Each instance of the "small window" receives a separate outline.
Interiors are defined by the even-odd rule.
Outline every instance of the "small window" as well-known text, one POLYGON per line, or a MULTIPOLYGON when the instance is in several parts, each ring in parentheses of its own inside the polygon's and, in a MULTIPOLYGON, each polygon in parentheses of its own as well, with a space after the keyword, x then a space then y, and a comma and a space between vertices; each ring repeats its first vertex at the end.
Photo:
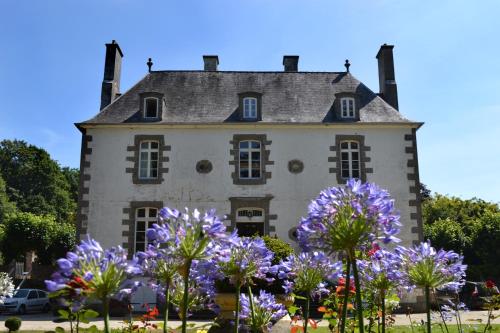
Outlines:
POLYGON ((145 251, 148 243, 146 237, 146 233, 147 229, 152 227, 154 223, 157 223, 157 208, 138 208, 136 210, 135 233, 135 252, 140 251, 145 251))
POLYGON ((360 162, 359 143, 355 141, 344 141, 340 143, 341 161, 341 177, 345 179, 352 178, 360 178, 360 162))
POLYGON ((354 118, 355 116, 355 99, 351 97, 343 97, 345 98, 341 98, 341 114, 342 118, 354 118))
POLYGON ((257 98, 251 97, 247 97, 243 98, 243 118, 246 119, 256 119, 257 117, 257 98))
POLYGON ((34 299, 38 298, 37 292, 34 290, 32 290, 29 292, 28 299, 34 299))
POLYGON ((158 141, 140 141, 139 164, 139 179, 156 179, 158 176, 159 145, 158 141))
POLYGON ((261 143, 258 141, 241 141, 239 144, 239 179, 257 179, 261 178, 261 143))
POLYGON ((159 110, 158 103, 159 102, 158 98, 154 98, 150 97, 151 98, 145 98, 144 101, 144 110, 145 114, 144 117, 147 118, 158 118, 158 108, 159 110))

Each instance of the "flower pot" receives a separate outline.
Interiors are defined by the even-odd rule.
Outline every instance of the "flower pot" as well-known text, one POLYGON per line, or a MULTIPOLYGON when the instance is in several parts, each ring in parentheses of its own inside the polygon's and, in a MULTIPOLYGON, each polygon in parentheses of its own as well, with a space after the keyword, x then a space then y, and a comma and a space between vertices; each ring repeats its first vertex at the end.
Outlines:
POLYGON ((234 293, 217 293, 215 297, 215 303, 219 306, 220 310, 218 317, 220 318, 227 319, 234 319, 234 314, 236 307, 236 298, 234 293))

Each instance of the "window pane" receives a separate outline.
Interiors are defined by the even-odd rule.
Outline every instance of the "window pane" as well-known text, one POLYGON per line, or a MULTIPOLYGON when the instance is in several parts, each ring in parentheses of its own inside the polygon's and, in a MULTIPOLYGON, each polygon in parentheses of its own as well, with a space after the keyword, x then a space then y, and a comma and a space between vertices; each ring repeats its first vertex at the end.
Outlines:
POLYGON ((247 141, 241 141, 239 145, 240 149, 248 148, 249 144, 249 142, 247 141))
POLYGON ((148 159, 148 152, 141 152, 140 158, 141 156, 141 161, 147 161, 148 159))
POLYGON ((145 233, 143 232, 137 232, 136 235, 136 240, 140 242, 144 242, 145 240, 145 233))
POLYGON ((157 99, 146 99, 146 117, 157 117, 157 99))
POLYGON ((260 152, 252 152, 252 161, 260 161, 260 152))
POLYGON ((249 157, 249 153, 244 151, 245 152, 240 152, 240 161, 247 161, 249 157))
POLYGON ((348 142, 342 142, 341 145, 342 150, 343 149, 347 149, 348 147, 348 142))
POLYGON ((342 161, 347 161, 348 159, 348 152, 343 152, 342 151, 341 156, 342 161))
POLYGON ((151 178, 157 178, 157 169, 151 169, 151 178))
POLYGON ((251 144, 251 148, 258 149, 260 149, 260 142, 256 141, 252 141, 251 144))
POLYGON ((157 215, 157 210, 155 209, 149 209, 149 213, 148 216, 151 217, 155 218, 157 215))
POLYGON ((158 142, 151 142, 151 148, 154 149, 158 149, 158 142))
POLYGON ((153 169, 157 169, 158 167, 158 161, 156 160, 152 161, 151 162, 151 168, 153 169))
POLYGON ((359 162, 357 161, 353 161, 352 164, 352 169, 355 170, 359 170, 359 162))
POLYGON ((352 152, 352 160, 355 161, 359 160, 359 153, 357 152, 352 152))
POLYGON ((137 217, 145 217, 145 209, 143 208, 141 208, 137 210, 137 217))
POLYGON ((354 149, 358 149, 358 143, 356 142, 351 142, 351 148, 354 149))
POLYGON ((349 170, 342 170, 342 178, 349 178, 349 170))
POLYGON ((240 178, 247 178, 249 177, 249 173, 248 169, 241 169, 240 167, 240 178))
POLYGON ((353 178, 359 178, 359 171, 357 170, 353 170, 352 175, 353 178))
POLYGON ((136 242, 136 251, 144 251, 145 249, 145 244, 142 242, 136 242))
POLYGON ((156 221, 149 221, 148 224, 148 228, 152 228, 153 226, 154 223, 155 225, 156 221))
POLYGON ((256 169, 258 170, 252 169, 252 178, 260 178, 260 170, 256 169))
POLYGON ((141 142, 140 146, 142 150, 143 149, 148 149, 149 145, 149 142, 141 142))

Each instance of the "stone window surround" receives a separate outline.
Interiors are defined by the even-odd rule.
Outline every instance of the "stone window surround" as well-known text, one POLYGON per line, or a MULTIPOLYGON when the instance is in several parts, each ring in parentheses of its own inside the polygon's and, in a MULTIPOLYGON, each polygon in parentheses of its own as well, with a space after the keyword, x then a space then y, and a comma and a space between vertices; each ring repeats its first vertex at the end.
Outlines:
POLYGON ((335 93, 334 107, 335 119, 339 121, 349 122, 358 121, 360 120, 360 98, 359 94, 353 93, 342 92, 340 93, 335 93), (342 117, 341 99, 346 97, 355 99, 354 100, 354 117, 350 117, 348 118, 342 117))
POLYGON ((147 122, 154 122, 161 121, 164 107, 164 94, 155 92, 144 92, 139 94, 140 98, 140 113, 142 121, 147 122), (151 118, 153 117, 146 117, 145 114, 145 102, 146 98, 156 98, 158 103, 157 117, 151 118))
POLYGON ((411 146, 405 146, 405 153, 410 155, 407 162, 407 167, 410 169, 407 175, 407 179, 416 183, 408 188, 411 194, 415 194, 415 199, 409 199, 409 207, 415 207, 416 211, 415 213, 410 213, 410 220, 414 220, 417 224, 411 230, 412 233, 417 234, 418 239, 413 241, 414 245, 419 244, 423 239, 423 225, 421 203, 419 172, 418 159, 416 135, 416 130, 418 129, 413 128, 411 134, 405 134, 404 141, 411 141, 411 146))
POLYGON ((238 108, 239 120, 245 122, 254 122, 261 121, 262 119, 262 93, 254 92, 244 92, 238 94, 239 100, 238 108), (243 99, 247 97, 252 97, 257 99, 257 117, 248 119, 243 117, 243 99))
POLYGON ((272 144, 272 141, 267 140, 267 134, 233 134, 233 139, 229 142, 232 144, 232 148, 230 151, 230 155, 232 155, 233 159, 229 161, 229 165, 234 165, 235 169, 231 175, 233 180, 233 184, 240 185, 259 185, 266 184, 267 179, 271 178, 271 172, 266 172, 266 166, 270 165, 274 165, 274 161, 269 161, 270 150, 266 150, 267 147, 272 144), (239 176, 239 143, 242 141, 246 141, 248 140, 261 141, 261 177, 257 179, 241 179, 239 176))
POLYGON ((231 206, 231 213, 225 218, 230 221, 230 226, 227 227, 227 230, 231 232, 236 229, 236 223, 237 213, 238 209, 245 208, 258 208, 263 209, 264 213, 264 235, 269 235, 270 232, 276 232, 276 227, 270 224, 270 220, 277 220, 278 215, 274 214, 270 214, 270 202, 273 197, 272 195, 267 195, 263 197, 230 197, 229 199, 231 206))
POLYGON ((371 151, 371 147, 365 145, 365 137, 362 135, 335 135, 335 145, 330 146, 330 151, 335 152, 336 156, 332 157, 328 157, 328 162, 332 162, 335 163, 335 167, 329 169, 330 173, 336 173, 337 183, 340 184, 345 184, 347 179, 343 178, 341 174, 341 150, 340 143, 344 141, 356 141, 359 143, 360 159, 360 177, 361 181, 366 182, 367 178, 367 174, 372 174, 374 169, 366 167, 368 162, 372 161, 370 157, 366 156, 366 152, 371 151))
POLYGON ((133 156, 127 156, 126 161, 134 163, 134 167, 130 168, 126 168, 126 173, 132 173, 132 180, 133 184, 161 184, 163 180, 163 174, 168 172, 170 170, 168 168, 164 167, 164 163, 169 162, 169 157, 165 156, 164 157, 164 153, 171 150, 171 146, 165 145, 164 136, 162 135, 134 135, 134 146, 127 146, 127 151, 133 152, 133 156), (158 174, 157 178, 151 179, 139 179, 139 165, 140 143, 143 141, 158 141, 159 145, 158 168, 158 174))
POLYGON ((122 245, 123 248, 128 250, 128 257, 132 258, 135 245, 135 230, 136 214, 136 210, 140 208, 157 208, 159 211, 163 206, 163 201, 131 201, 128 207, 123 208, 122 212, 128 217, 122 220, 122 226, 126 226, 125 230, 122 231, 122 237, 126 238, 122 245))

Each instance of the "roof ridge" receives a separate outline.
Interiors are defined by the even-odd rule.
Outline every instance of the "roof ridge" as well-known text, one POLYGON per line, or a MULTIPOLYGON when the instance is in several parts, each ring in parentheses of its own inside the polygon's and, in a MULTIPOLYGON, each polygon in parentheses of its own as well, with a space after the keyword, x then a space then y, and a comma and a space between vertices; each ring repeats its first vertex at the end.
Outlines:
POLYGON ((160 73, 181 72, 179 73, 188 72, 211 73, 265 73, 274 74, 278 73, 285 74, 342 74, 347 73, 344 71, 340 72, 320 71, 299 71, 295 72, 275 71, 242 71, 230 70, 226 71, 220 70, 215 71, 197 70, 153 70, 149 73, 160 73))

